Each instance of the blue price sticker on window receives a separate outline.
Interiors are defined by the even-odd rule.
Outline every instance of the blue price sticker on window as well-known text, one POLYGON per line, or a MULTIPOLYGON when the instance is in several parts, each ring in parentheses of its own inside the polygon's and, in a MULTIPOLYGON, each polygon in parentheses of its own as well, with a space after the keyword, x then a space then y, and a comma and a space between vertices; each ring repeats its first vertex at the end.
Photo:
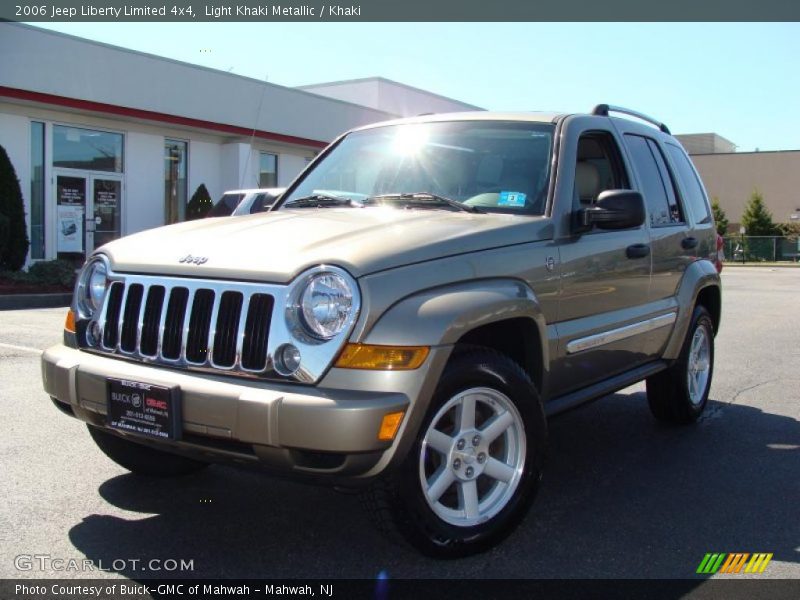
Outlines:
POLYGON ((526 195, 525 193, 510 191, 501 191, 498 200, 498 206, 509 207, 525 207, 526 195))

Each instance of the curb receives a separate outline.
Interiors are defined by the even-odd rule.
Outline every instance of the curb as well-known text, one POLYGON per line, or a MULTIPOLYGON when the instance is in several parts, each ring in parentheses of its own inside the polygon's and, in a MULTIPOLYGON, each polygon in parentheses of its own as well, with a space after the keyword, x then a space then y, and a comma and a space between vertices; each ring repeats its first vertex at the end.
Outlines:
POLYGON ((800 264, 792 262, 788 263, 766 263, 750 262, 746 263, 736 262, 722 262, 724 268, 740 268, 744 267, 765 268, 776 268, 795 269, 800 268, 800 264))
POLYGON ((14 310, 36 308, 66 307, 70 305, 72 298, 72 293, 51 293, 47 294, 18 294, 0 295, 0 310, 14 310))

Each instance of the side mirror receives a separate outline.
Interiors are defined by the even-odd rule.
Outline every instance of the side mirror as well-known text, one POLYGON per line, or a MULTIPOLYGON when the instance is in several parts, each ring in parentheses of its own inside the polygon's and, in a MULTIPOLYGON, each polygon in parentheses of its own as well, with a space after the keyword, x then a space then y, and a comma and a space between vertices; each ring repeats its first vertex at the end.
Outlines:
POLYGON ((644 223, 645 217, 644 199, 639 192, 631 190, 608 190, 601 193, 593 206, 577 210, 577 222, 579 229, 586 230, 591 229, 594 224, 600 229, 609 230, 617 230, 638 227, 644 223))

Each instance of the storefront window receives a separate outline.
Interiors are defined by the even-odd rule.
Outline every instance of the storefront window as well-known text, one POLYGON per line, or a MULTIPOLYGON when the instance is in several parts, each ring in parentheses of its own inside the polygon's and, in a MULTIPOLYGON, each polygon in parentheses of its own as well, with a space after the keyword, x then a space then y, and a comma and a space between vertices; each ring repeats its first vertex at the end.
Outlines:
POLYGON ((45 255, 45 228, 44 205, 45 201, 44 160, 44 123, 38 122, 31 122, 31 171, 30 218, 31 225, 30 244, 31 259, 43 259, 45 255))
POLYGON ((277 187, 277 163, 278 159, 277 155, 264 152, 260 152, 259 187, 264 188, 277 187))
POLYGON ((185 220, 186 215, 187 193, 187 142, 175 140, 165 139, 165 223, 169 224, 185 220))
POLYGON ((53 130, 53 166, 58 167, 97 171, 115 172, 119 173, 123 171, 123 135, 119 134, 60 125, 54 125, 53 130))

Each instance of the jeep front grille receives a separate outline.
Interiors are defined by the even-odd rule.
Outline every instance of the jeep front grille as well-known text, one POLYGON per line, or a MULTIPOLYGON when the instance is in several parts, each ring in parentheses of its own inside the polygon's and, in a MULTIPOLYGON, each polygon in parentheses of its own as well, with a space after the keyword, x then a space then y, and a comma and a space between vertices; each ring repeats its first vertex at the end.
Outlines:
POLYGON ((264 285, 201 281, 186 279, 133 276, 112 282, 97 322, 101 329, 97 344, 89 346, 96 350, 141 360, 177 366, 219 369, 239 372, 262 373, 268 369, 268 347, 274 300, 273 296, 263 291, 264 285))

